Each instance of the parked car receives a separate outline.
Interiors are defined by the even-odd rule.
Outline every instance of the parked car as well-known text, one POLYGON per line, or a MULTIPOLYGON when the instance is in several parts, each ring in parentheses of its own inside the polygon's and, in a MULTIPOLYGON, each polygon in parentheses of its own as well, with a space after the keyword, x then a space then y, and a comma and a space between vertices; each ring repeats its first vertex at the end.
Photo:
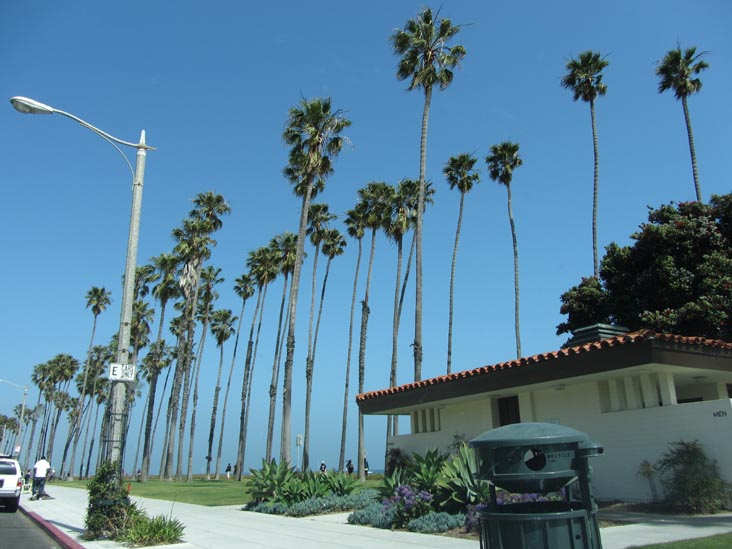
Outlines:
POLYGON ((0 503, 8 512, 16 512, 19 504, 21 491, 23 486, 23 477, 21 468, 18 461, 8 456, 0 456, 0 503))

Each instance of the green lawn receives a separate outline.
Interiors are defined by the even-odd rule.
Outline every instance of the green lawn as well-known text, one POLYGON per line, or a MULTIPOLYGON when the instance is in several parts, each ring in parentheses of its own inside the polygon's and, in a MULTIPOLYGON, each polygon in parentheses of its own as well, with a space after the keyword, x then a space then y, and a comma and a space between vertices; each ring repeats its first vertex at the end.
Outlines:
POLYGON ((708 537, 662 544, 636 546, 643 549, 729 549, 732 545, 732 534, 721 534, 714 536, 708 537))
MULTIPOLYGON (((144 483, 140 483, 133 480, 124 480, 124 486, 129 487, 130 495, 209 506, 247 504, 250 499, 245 489, 247 481, 221 480, 217 481, 194 478, 193 482, 150 480, 144 483)), ((56 481, 48 486, 50 491, 55 483, 60 486, 86 489, 87 481, 76 481, 56 481)), ((379 481, 375 479, 368 479, 363 488, 374 488, 378 485, 379 481)))

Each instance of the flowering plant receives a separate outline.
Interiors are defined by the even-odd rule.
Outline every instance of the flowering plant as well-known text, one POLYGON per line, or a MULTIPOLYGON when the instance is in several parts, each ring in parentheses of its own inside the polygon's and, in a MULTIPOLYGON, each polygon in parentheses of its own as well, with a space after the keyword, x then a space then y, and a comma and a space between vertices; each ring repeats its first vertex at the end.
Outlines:
POLYGON ((389 511, 394 512, 393 528, 404 528, 413 519, 425 515, 431 511, 431 507, 432 495, 426 491, 416 491, 411 485, 400 485, 395 490, 393 495, 389 498, 383 501, 383 511, 387 512, 389 511))

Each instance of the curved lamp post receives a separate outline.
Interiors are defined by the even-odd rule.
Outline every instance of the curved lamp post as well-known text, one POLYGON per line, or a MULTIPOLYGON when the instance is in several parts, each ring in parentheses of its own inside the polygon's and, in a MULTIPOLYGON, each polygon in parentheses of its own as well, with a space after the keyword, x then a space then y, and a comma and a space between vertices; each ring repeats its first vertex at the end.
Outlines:
MULTIPOLYGON (((17 439, 22 446, 23 425, 26 407, 26 400, 28 392, 28 386, 22 386, 14 383, 7 380, 0 379, 0 382, 8 384, 24 391, 19 422, 19 426, 18 430, 17 439)), ((18 452, 18 459, 20 456, 20 449, 18 452)))
POLYGON ((124 159, 133 176, 132 197, 132 206, 128 239, 123 295, 116 363, 110 365, 111 394, 108 404, 108 417, 106 459, 121 468, 124 424, 123 420, 126 394, 126 382, 135 381, 134 365, 130 363, 130 346, 135 273, 145 162, 147 150, 156 150, 145 143, 145 131, 142 130, 139 143, 132 143, 118 139, 70 113, 65 112, 28 98, 17 96, 10 99, 11 104, 18 112, 30 114, 59 114, 75 121, 100 136, 113 146, 124 159), (134 171, 127 157, 117 144, 137 149, 136 164, 134 171))

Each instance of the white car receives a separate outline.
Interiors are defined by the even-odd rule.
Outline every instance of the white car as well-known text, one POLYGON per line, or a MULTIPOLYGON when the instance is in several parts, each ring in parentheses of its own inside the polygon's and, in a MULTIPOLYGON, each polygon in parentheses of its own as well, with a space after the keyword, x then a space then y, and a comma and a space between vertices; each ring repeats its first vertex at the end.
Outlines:
POLYGON ((20 466, 17 460, 6 456, 0 456, 0 503, 8 512, 16 512, 19 504, 21 491, 23 486, 23 477, 20 466))

